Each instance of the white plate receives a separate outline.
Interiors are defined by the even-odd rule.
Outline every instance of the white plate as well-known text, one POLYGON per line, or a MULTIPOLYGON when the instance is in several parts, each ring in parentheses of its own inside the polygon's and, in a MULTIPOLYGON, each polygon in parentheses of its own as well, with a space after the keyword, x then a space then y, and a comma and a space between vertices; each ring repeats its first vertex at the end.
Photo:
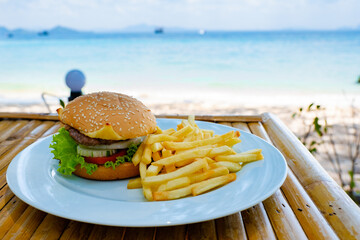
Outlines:
MULTIPOLYGON (((136 227, 159 226, 167 226, 199 222, 226 216, 253 206, 269 197, 281 186, 286 177, 287 167, 285 160, 279 151, 271 145, 254 135, 241 131, 242 142, 233 147, 237 151, 243 151, 258 148, 263 149, 264 160, 247 164, 242 170, 238 172, 236 181, 210 192, 198 196, 169 201, 150 202, 145 199, 140 189, 128 190, 126 187, 128 180, 102 182, 83 179, 76 176, 66 177, 57 172, 58 161, 54 160, 49 148, 52 136, 40 140, 29 146, 16 156, 8 167, 7 174, 7 183, 16 196, 28 204, 38 209, 54 215, 74 220, 90 223, 115 226, 132 226, 136 227)), ((230 127, 206 122, 197 122, 200 128, 213 130, 217 134, 222 134, 235 129, 230 127)), ((181 120, 169 119, 157 119, 158 125, 161 129, 175 128, 181 120)))

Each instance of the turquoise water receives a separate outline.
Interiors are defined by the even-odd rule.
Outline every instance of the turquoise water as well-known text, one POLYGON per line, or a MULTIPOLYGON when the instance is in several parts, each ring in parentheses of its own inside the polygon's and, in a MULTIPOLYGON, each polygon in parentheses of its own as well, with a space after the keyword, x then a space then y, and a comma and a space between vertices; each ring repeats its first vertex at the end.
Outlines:
POLYGON ((360 75, 360 32, 339 32, 210 32, 204 35, 199 35, 194 33, 148 34, 101 34, 94 36, 84 36, 76 38, 67 37, 63 38, 47 37, 0 39, 0 76, 1 92, 22 90, 29 91, 35 90, 50 91, 57 89, 65 90, 64 77, 67 71, 76 68, 82 70, 87 78, 87 88, 106 89, 114 87, 118 89, 124 88, 171 87, 177 86, 216 89, 265 89, 285 91, 308 91, 323 92, 360 91, 359 87, 355 83, 360 75))

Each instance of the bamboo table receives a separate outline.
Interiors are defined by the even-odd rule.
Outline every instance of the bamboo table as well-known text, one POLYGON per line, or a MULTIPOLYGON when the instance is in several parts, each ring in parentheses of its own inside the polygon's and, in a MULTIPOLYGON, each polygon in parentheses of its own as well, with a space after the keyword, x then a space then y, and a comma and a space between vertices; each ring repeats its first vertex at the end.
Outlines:
MULTIPOLYGON (((274 115, 267 113, 261 115, 245 116, 196 116, 197 120, 211 121, 231 126, 257 135, 274 144, 283 154, 287 160, 289 171, 283 186, 270 197, 257 205, 241 212, 229 216, 200 223, 167 227, 134 228, 126 227, 110 227, 78 222, 54 216, 36 209, 24 203, 13 194, 6 183, 6 170, 8 165, 15 156, 26 147, 37 140, 54 133, 62 126, 57 120, 57 115, 39 114, 9 113, 0 113, 0 239, 151 239, 280 239, 360 239, 360 209, 325 171, 307 150, 281 121, 274 115)), ((156 117, 181 118, 186 116, 158 116, 156 117)))

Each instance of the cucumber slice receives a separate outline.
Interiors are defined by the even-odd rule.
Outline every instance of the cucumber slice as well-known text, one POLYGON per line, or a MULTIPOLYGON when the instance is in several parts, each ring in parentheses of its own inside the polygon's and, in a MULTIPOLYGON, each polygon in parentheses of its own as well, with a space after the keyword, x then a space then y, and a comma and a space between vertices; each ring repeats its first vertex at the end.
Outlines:
POLYGON ((78 145, 77 148, 77 153, 82 156, 89 157, 106 157, 110 156, 115 153, 116 153, 116 150, 105 150, 93 149, 85 148, 81 146, 78 145))

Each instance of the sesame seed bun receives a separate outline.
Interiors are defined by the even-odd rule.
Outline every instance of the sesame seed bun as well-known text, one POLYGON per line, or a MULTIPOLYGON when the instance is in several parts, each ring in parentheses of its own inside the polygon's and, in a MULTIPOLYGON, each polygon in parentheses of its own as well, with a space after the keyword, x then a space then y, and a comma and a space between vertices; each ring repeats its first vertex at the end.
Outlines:
POLYGON ((123 140, 148 135, 146 134, 153 133, 156 129, 156 121, 155 117, 147 107, 137 99, 123 94, 110 92, 97 92, 78 97, 72 101, 68 103, 64 109, 58 109, 58 112, 60 121, 78 130, 85 135, 94 138, 99 138, 109 140, 123 140))
POLYGON ((114 169, 111 167, 107 168, 102 165, 98 165, 98 166, 97 170, 90 175, 86 173, 86 168, 81 168, 79 164, 73 173, 78 176, 83 178, 87 178, 87 179, 104 181, 111 180, 115 180, 128 178, 136 176, 140 175, 139 174, 139 165, 135 167, 133 163, 126 162, 122 164, 121 164, 114 169))

